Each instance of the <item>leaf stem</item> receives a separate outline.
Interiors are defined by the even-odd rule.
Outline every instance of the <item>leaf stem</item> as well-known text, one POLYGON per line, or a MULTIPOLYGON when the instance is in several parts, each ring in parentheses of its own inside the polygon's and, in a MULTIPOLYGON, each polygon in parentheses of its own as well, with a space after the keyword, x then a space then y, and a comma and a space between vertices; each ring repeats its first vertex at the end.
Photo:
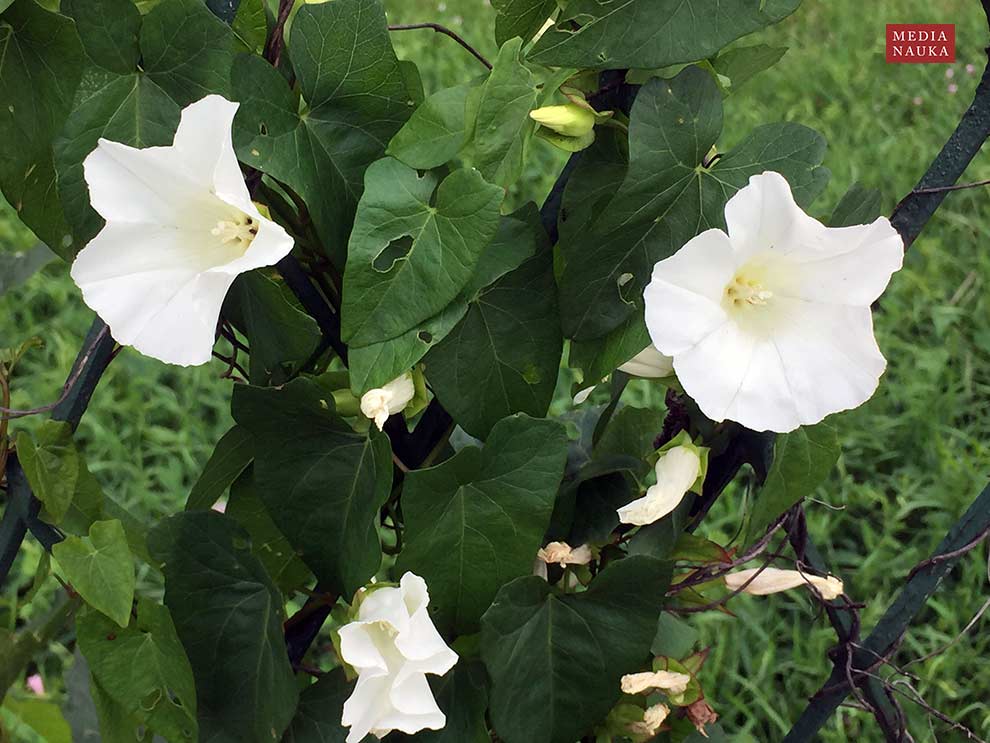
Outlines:
POLYGON ((388 31, 403 31, 410 30, 429 29, 447 36, 453 39, 461 46, 469 52, 489 70, 493 69, 492 64, 479 52, 461 36, 449 28, 437 23, 417 23, 415 24, 408 24, 392 25, 388 26, 388 31))

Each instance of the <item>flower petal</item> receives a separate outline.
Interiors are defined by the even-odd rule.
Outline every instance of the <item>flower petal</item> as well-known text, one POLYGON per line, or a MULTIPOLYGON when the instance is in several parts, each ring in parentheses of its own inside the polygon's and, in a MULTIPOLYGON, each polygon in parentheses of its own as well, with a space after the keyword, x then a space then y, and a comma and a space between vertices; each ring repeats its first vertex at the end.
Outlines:
POLYGON ((96 149, 88 155, 84 162, 84 175, 89 189, 91 206, 107 221, 180 226, 209 231, 217 221, 217 207, 223 204, 200 185, 194 175, 186 170, 172 147, 152 147, 139 149, 100 138, 96 149))
POLYGON ((234 276, 258 268, 274 265, 290 253, 294 245, 293 239, 282 226, 261 216, 253 204, 249 204, 250 209, 249 213, 258 225, 258 232, 244 253, 225 263, 215 265, 211 270, 215 272, 228 274, 234 276))
POLYGON ((876 390, 887 363, 878 347, 873 333, 872 314, 868 306, 858 307, 824 304, 781 298, 780 302, 786 309, 789 321, 774 333, 774 343, 785 370, 787 388, 799 412, 799 422, 804 425, 817 423, 830 414, 857 407, 870 399, 876 390))
POLYGON ((374 729, 378 728, 378 721, 392 712, 389 696, 391 685, 391 678, 364 676, 359 677, 353 692, 343 705, 341 722, 342 726, 351 728, 346 739, 346 743, 359 743, 374 729))
POLYGON ((373 677, 387 674, 388 670, 387 662, 372 637, 373 626, 363 622, 353 622, 341 628, 339 632, 340 642, 340 653, 344 661, 362 673, 373 677))
POLYGON ((735 271, 735 262, 728 236, 720 230, 714 229, 702 233, 691 240, 672 256, 656 264, 650 282, 644 292, 646 305, 645 319, 653 343, 660 353, 675 356, 695 346, 726 321, 726 314, 722 306, 723 294, 735 271))
POLYGON ((395 646, 405 658, 415 662, 418 670, 439 675, 443 675, 458 662, 458 655, 448 647, 436 629, 426 609, 422 608, 411 617, 407 630, 395 637, 395 646))
POLYGON ((401 632, 405 630, 409 622, 409 614, 403 600, 402 592, 399 588, 391 587, 384 587, 373 590, 362 600, 358 614, 359 620, 363 622, 379 622, 383 621, 391 625, 396 631, 401 632))
POLYGON ((232 126, 234 117, 239 105, 218 95, 209 95, 183 108, 173 144, 175 155, 182 160, 188 170, 202 187, 215 193, 223 200, 246 212, 251 200, 233 148, 232 137, 232 126))
POLYGON ((816 241, 798 253, 793 253, 789 258, 793 263, 785 285, 775 287, 775 293, 809 301, 858 306, 869 306, 884 292, 893 273, 902 267, 904 254, 903 240, 884 216, 870 224, 824 230, 816 241))
POLYGON ((725 209, 725 219, 738 267, 757 254, 786 255, 815 239, 826 227, 806 214, 794 201, 790 186, 784 177, 776 172, 768 171, 751 177, 748 185, 739 190, 727 203, 725 209))
POLYGON ((756 431, 769 430, 783 432, 794 430, 801 422, 778 351, 772 339, 759 337, 740 328, 733 322, 728 322, 695 347, 675 358, 674 365, 679 379, 688 395, 694 399, 706 416, 715 421, 732 420, 756 431))
POLYGON ((205 264, 225 260, 230 249, 214 241, 200 239, 205 233, 111 221, 78 255, 71 269, 72 277, 82 291, 84 300, 110 327, 112 336, 121 344, 133 346, 142 353, 166 362, 185 366, 205 363, 210 360, 221 305, 234 276, 199 273, 205 264))
POLYGON ((618 367, 619 371, 641 378, 663 378, 673 374, 672 358, 661 353, 651 344, 631 359, 618 367))

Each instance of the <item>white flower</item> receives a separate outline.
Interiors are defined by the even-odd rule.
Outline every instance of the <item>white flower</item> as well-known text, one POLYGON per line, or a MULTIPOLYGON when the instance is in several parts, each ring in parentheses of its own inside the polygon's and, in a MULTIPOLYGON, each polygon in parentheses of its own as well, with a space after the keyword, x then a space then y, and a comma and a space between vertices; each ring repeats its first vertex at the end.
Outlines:
POLYGON ((698 479, 702 464, 697 448, 689 445, 682 445, 673 448, 662 454, 655 467, 657 483, 649 488, 644 496, 618 509, 619 520, 623 523, 642 526, 655 522, 674 510, 698 479))
POLYGON ((670 708, 663 704, 657 704, 647 708, 644 712, 644 719, 641 721, 633 722, 628 725, 628 732, 634 736, 641 740, 648 740, 653 738, 659 731, 664 722, 670 714, 670 708))
POLYGON ((573 548, 565 542, 551 542, 537 552, 537 558, 545 564, 558 564, 563 567, 570 564, 577 565, 586 565, 592 560, 592 553, 588 544, 573 548))
POLYGON ((396 729, 411 735, 423 729, 439 730, 446 724, 446 717, 436 704, 425 674, 443 675, 453 667, 459 658, 443 641, 428 614, 429 596, 425 580, 407 571, 401 578, 399 587, 386 587, 373 589, 360 604, 358 619, 339 630, 341 657, 359 673, 355 689, 343 706, 342 725, 350 728, 346 743, 357 743, 370 733, 381 738, 396 729))
POLYGON ((411 372, 407 372, 380 388, 370 390, 363 395, 360 402, 361 411, 367 418, 372 419, 381 431, 387 420, 391 415, 401 412, 415 396, 415 387, 411 372))
POLYGON ((627 694, 637 694, 655 689, 663 691, 675 696, 683 694, 691 680, 690 675, 671 671, 658 671, 654 672, 646 672, 624 675, 621 680, 621 690, 627 694))
POLYGON ((867 225, 829 229, 803 212, 794 201, 787 181, 777 172, 758 174, 729 200, 724 211, 729 234, 713 228, 692 239, 673 256, 657 263, 645 292, 647 325, 653 342, 662 353, 671 354, 679 382, 707 416, 715 421, 734 420, 754 430, 790 431, 801 425, 817 423, 829 414, 859 406, 871 397, 886 366, 874 337, 870 306, 880 295, 903 260, 903 241, 885 217, 867 225))
POLYGON ((821 577, 793 570, 785 570, 769 567, 761 570, 757 568, 744 570, 728 574, 724 578, 727 587, 734 592, 751 580, 741 591, 753 595, 767 595, 803 586, 811 585, 827 600, 833 600, 843 594, 843 582, 835 576, 821 577))
POLYGON ((239 274, 276 263, 290 252, 294 242, 281 226, 262 216, 251 200, 232 148, 231 127, 238 105, 213 94, 184 108, 172 146, 138 149, 103 139, 83 163, 92 206, 107 222, 103 229, 77 256, 70 274, 82 291, 84 301, 109 325, 114 340, 164 362, 186 366, 203 364, 210 360, 221 306, 230 285, 239 274))
POLYGON ((618 367, 618 370, 639 378, 663 378, 673 375, 673 359, 659 352, 654 346, 650 345, 631 359, 618 367))

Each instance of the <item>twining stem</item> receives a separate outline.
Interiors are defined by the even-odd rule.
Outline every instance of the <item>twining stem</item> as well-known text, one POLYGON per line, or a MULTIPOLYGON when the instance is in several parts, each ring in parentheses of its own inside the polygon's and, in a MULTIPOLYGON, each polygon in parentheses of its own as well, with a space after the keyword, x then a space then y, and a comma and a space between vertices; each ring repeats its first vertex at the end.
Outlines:
POLYGON ((491 63, 478 51, 462 37, 449 28, 437 23, 417 23, 415 24, 408 24, 392 25, 388 26, 388 30, 393 32, 410 30, 429 29, 447 36, 453 39, 461 46, 469 52, 489 70, 493 68, 491 63))

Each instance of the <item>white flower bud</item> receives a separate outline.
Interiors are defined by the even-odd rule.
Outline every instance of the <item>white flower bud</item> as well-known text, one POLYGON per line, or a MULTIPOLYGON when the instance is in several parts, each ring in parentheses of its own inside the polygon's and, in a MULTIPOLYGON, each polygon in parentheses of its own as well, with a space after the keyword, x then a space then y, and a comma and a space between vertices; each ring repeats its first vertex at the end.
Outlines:
POLYGON ((655 379, 671 376, 674 372, 672 358, 661 353, 652 345, 650 345, 630 360, 619 366, 618 370, 637 377, 655 379))
POLYGON ((646 672, 624 675, 621 680, 621 690, 627 694, 638 694, 656 689, 674 696, 683 694, 691 680, 690 675, 671 671, 657 671, 655 672, 646 672))
POLYGON ((360 402, 361 412, 368 418, 373 420, 378 428, 382 430, 387 420, 391 415, 401 412, 415 396, 415 388, 411 373, 408 372, 385 385, 384 387, 370 390, 363 395, 360 402))
POLYGON ((785 570, 769 567, 764 569, 756 568, 744 570, 728 574, 724 578, 727 587, 735 592, 745 585, 741 592, 753 595, 767 595, 809 585, 814 587, 825 600, 837 599, 844 591, 842 581, 834 576, 821 577, 793 570, 785 570))
POLYGON ((545 564, 559 564, 562 568, 569 564, 578 565, 586 565, 592 560, 592 552, 587 544, 573 549, 566 542, 551 542, 537 552, 537 558, 545 564))
POLYGON ((673 511, 696 482, 701 472, 702 463, 697 448, 692 445, 681 445, 673 448, 662 454, 655 467, 657 483, 649 488, 644 496, 618 509, 619 519, 623 523, 641 526, 653 523, 673 511))

